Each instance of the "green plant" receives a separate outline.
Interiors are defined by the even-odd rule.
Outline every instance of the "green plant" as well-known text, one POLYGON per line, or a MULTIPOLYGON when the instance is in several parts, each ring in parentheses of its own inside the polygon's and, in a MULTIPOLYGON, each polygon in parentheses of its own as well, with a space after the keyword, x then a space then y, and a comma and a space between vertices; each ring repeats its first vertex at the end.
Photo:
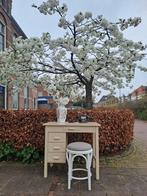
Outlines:
POLYGON ((40 161, 41 160, 43 156, 38 150, 33 147, 26 147, 18 151, 11 146, 10 144, 4 143, 0 143, 0 161, 4 161, 5 159, 5 161, 14 160, 22 161, 24 163, 32 163, 38 161, 40 161))
POLYGON ((136 119, 145 120, 147 120, 147 96, 145 96, 141 99, 140 99, 132 101, 127 101, 118 105, 118 108, 125 108, 130 109, 132 110, 134 114, 136 119))
POLYGON ((20 151, 18 151, 16 155, 18 159, 22 161, 24 163, 32 163, 39 160, 41 157, 39 151, 32 147, 27 147, 25 148, 20 151))
POLYGON ((16 150, 10 145, 5 143, 1 143, 0 146, 0 161, 5 160, 9 160, 14 158, 16 153, 16 150))
POLYGON ((143 110, 145 111, 139 111, 136 113, 136 117, 141 120, 147 120, 147 110, 143 110))

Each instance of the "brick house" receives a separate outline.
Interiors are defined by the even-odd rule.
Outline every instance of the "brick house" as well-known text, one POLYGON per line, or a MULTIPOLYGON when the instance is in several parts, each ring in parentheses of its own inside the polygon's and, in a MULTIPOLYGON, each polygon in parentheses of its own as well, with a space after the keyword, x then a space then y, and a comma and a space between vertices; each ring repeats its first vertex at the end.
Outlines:
POLYGON ((129 100, 132 101, 141 99, 145 96, 147 96, 147 86, 141 86, 139 87, 133 91, 133 92, 128 95, 129 100))
MULTIPOLYGON (((37 107, 37 102, 38 92, 37 88, 34 88, 24 87, 24 89, 20 89, 16 92, 15 87, 11 87, 5 86, 2 84, 0 84, 0 109, 36 109, 37 107)), ((12 4, 12 0, 0 0, 0 51, 4 50, 12 44, 14 38, 21 36, 24 39, 28 38, 15 20, 11 14, 12 4)))

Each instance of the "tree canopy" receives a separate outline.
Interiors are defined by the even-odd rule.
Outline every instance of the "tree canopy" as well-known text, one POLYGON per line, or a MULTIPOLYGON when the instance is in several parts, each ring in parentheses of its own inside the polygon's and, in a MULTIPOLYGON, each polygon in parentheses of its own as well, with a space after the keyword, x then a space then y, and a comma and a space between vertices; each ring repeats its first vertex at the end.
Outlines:
MULTIPOLYGON (((0 54, 0 70, 1 68, 0 77, 0 81, 4 83, 13 83, 18 86, 40 83, 47 86, 50 92, 53 93, 62 92, 69 96, 76 96, 85 93, 87 107, 92 107, 92 93, 100 94, 101 89, 113 91, 117 88, 121 88, 128 84, 134 76, 135 70, 138 66, 137 62, 142 60, 145 55, 145 50, 147 46, 140 42, 135 42, 124 37, 123 32, 130 27, 136 27, 141 22, 141 18, 120 19, 116 22, 110 22, 101 15, 93 17, 91 12, 80 12, 75 15, 72 20, 69 20, 67 15, 68 11, 68 8, 66 4, 60 5, 59 0, 50 0, 43 2, 40 6, 32 5, 36 8, 43 14, 50 15, 58 14, 59 18, 58 27, 63 29, 66 33, 53 40, 50 33, 43 33, 40 38, 36 37, 23 40, 21 37, 15 39, 12 45, 4 52, 0 54), (12 80, 13 77, 17 80, 12 80)), ((147 70, 144 66, 143 71, 147 70)))

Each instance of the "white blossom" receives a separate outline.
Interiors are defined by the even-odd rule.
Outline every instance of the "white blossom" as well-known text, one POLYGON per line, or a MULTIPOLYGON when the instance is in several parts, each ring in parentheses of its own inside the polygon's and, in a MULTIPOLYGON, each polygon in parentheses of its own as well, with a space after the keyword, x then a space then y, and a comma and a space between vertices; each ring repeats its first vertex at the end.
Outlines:
POLYGON ((85 18, 88 19, 92 17, 92 13, 90 12, 85 12, 85 18))
POLYGON ((74 16, 75 20, 77 23, 81 23, 85 18, 83 13, 81 12, 78 13, 78 14, 74 16))
POLYGON ((42 84, 50 92, 57 97, 62 94, 65 97, 72 97, 77 98, 86 94, 85 89, 90 86, 93 92, 98 93, 103 89, 112 91, 118 87, 122 87, 129 83, 134 76, 135 69, 138 67, 143 71, 147 71, 147 68, 142 66, 138 66, 137 62, 143 60, 147 46, 140 42, 136 42, 126 39, 123 34, 122 31, 130 27, 135 27, 141 22, 141 18, 137 18, 121 19, 116 22, 110 22, 101 15, 94 18, 90 12, 80 12, 75 15, 73 19, 69 20, 67 17, 67 13, 68 9, 66 4, 60 5, 59 0, 48 0, 39 6, 34 5, 40 12, 46 15, 50 15, 59 14, 59 19, 58 26, 64 30, 65 32, 64 36, 56 39, 52 39, 50 33, 43 33, 40 38, 34 37, 24 40, 20 37, 14 40, 13 45, 3 52, 0 52, 0 83, 11 84, 15 86, 22 86, 30 83, 30 85, 42 84))

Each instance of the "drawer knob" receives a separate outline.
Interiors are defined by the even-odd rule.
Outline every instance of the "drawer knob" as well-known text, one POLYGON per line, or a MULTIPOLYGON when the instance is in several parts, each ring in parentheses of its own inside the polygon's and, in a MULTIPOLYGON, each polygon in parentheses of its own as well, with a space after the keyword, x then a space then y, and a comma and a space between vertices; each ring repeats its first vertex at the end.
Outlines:
POLYGON ((54 160, 59 160, 59 157, 53 157, 54 160))
POLYGON ((61 149, 59 148, 61 147, 55 147, 52 149, 57 150, 61 149))
POLYGON ((60 140, 60 137, 54 137, 54 140, 60 140))
POLYGON ((69 130, 75 130, 75 128, 71 128, 73 127, 69 128, 67 129, 69 130))

